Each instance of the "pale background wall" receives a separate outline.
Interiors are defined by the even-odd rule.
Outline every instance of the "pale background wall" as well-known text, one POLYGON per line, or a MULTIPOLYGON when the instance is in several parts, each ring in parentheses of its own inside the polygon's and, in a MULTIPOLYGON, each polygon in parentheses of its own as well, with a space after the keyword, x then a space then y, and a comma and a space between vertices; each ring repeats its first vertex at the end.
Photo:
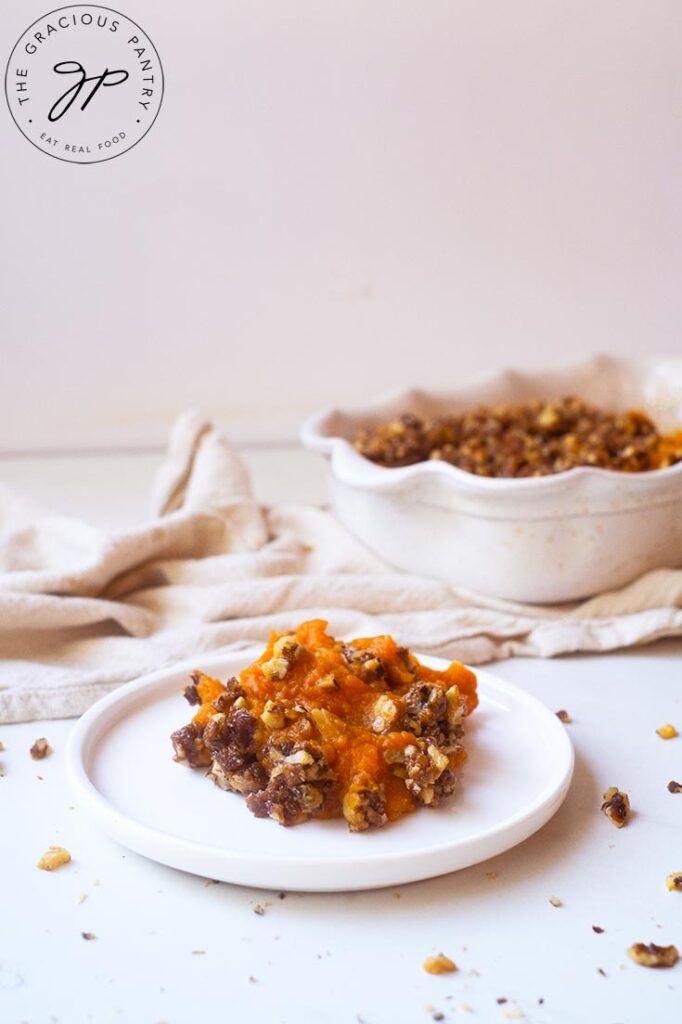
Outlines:
MULTIPOLYGON (((217 416, 239 439, 289 438, 305 413, 328 402, 353 400, 406 382, 443 385, 502 364, 554 363, 588 351, 677 352, 680 346, 682 7, 678 0, 413 0, 115 0, 114 5, 140 23, 154 41, 165 65, 167 94, 157 123, 143 143, 117 160, 82 168, 39 154, 17 131, 2 99, 0 196, 3 243, 0 247, 0 450, 157 443, 177 410, 192 403, 217 416)), ((28 22, 50 10, 50 0, 4 0, 0 9, 1 64, 28 22)))

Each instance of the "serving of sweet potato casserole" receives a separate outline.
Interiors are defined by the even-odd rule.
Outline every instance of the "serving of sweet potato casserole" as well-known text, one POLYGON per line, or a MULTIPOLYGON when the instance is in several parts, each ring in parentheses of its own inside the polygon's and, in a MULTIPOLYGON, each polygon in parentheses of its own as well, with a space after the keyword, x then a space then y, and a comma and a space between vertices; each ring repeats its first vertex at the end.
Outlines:
POLYGON ((269 817, 288 827, 310 819, 344 817, 352 833, 383 825, 422 805, 435 807, 455 789, 457 768, 467 756, 462 745, 463 721, 477 706, 476 676, 457 661, 441 672, 429 669, 387 635, 341 643, 326 633, 327 622, 312 619, 286 635, 273 634, 263 656, 224 684, 196 671, 184 695, 198 709, 191 722, 171 735, 176 760, 192 767, 206 767, 210 778, 221 788, 245 795, 248 808, 258 817, 269 817))

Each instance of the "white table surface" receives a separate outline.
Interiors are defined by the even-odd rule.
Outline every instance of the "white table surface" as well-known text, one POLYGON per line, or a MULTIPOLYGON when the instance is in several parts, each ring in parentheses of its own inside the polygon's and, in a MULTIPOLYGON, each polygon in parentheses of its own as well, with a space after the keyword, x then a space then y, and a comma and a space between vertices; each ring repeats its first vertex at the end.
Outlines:
MULTIPOLYGON (((664 742, 654 728, 671 720, 682 730, 682 642, 662 642, 648 648, 601 657, 566 657, 552 661, 520 659, 494 665, 493 670, 574 717, 568 728, 578 757, 574 781, 564 806, 546 827, 519 847, 488 862, 448 876, 396 889, 341 895, 277 894, 211 883, 152 863, 107 840, 73 802, 65 781, 64 752, 71 721, 0 726, 1 753, 0 1020, 3 1024, 109 1024, 193 1024, 197 1021, 284 1024, 417 1024, 435 1019, 449 1021, 628 1024, 665 1024, 682 1021, 682 963, 672 970, 650 971, 629 961, 625 949, 634 941, 682 944, 682 894, 667 891, 664 876, 682 868, 682 796, 666 791, 669 779, 682 780, 682 738, 664 742), (628 827, 617 831, 599 811, 602 791, 613 784, 629 793, 635 813, 628 827), (35 863, 50 843, 68 847, 73 863, 52 874, 36 870, 35 863), (422 970, 423 959, 442 950, 460 966, 456 974, 433 977, 422 970), (38 736, 47 736, 55 752, 41 763, 30 760, 28 749, 38 736)), ((116 527, 143 517, 158 454, 0 458, 0 479, 61 510, 116 527)), ((260 499, 323 500, 322 469, 312 456, 294 450, 260 450, 246 453, 260 499)))

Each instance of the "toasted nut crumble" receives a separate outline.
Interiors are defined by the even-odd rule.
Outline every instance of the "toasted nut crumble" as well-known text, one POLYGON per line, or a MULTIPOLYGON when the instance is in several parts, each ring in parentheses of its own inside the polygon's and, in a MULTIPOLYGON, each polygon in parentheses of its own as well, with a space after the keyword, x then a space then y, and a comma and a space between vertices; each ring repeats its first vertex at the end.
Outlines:
POLYGON ((667 788, 670 793, 678 793, 682 792, 682 783, 672 780, 667 784, 667 788))
POLYGON ((422 965, 424 970, 431 974, 437 975, 456 972, 458 968, 450 958, 441 953, 434 957, 427 958, 422 965))
POLYGON ((597 934, 603 934, 604 932, 604 928, 600 926, 596 925, 592 925, 592 930, 597 934))
POLYGON ((55 870, 71 861, 71 854, 65 849, 58 846, 50 846, 47 851, 40 859, 37 863, 37 867, 42 870, 51 871, 55 870))
POLYGON ((679 959, 679 953, 675 945, 659 946, 653 943, 648 944, 636 943, 629 947, 627 951, 628 955, 634 962, 646 967, 659 968, 668 968, 674 966, 679 959))
POLYGON ((621 828, 626 824, 630 816, 630 802, 627 794, 619 791, 617 787, 611 787, 604 792, 603 797, 604 802, 601 807, 602 812, 609 818, 616 827, 621 828))
POLYGON ((556 896, 549 897, 550 904, 554 907, 559 907, 563 906, 563 902, 556 896))
POLYGON ((667 888, 671 891, 682 891, 682 872, 673 872, 666 877, 666 882, 667 888))
POLYGON ((30 756, 35 760, 42 760, 50 754, 52 753, 52 749, 45 737, 36 740, 30 749, 30 756))
POLYGON ((678 736, 678 732, 674 725, 667 723, 656 729, 656 733, 663 739, 671 739, 678 736))
POLYGON ((566 710, 562 709, 556 712, 556 716, 562 723, 567 724, 572 723, 572 718, 566 710))
POLYGON ((682 430, 663 436, 648 416, 639 411, 609 412, 570 395, 552 401, 533 400, 522 403, 481 406, 458 412, 444 412, 432 418, 424 418, 409 412, 397 418, 358 432, 354 446, 365 457, 385 467, 405 466, 429 460, 440 460, 471 473, 488 477, 530 477, 562 472, 578 466, 593 466, 626 472, 639 472, 663 468, 682 460, 682 430))
POLYGON ((256 915, 261 916, 265 916, 265 911, 264 907, 260 904, 256 904, 253 909, 253 911, 256 915))
POLYGON ((90 932, 82 932, 82 938, 87 941, 91 941, 95 939, 96 939, 96 935, 94 933, 90 932))

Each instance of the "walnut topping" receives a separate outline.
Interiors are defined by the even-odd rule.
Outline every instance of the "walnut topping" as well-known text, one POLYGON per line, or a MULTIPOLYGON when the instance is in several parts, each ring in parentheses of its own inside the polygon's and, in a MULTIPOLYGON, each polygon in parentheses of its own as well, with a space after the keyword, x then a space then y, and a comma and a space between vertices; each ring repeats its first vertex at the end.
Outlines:
POLYGON ((376 700, 374 704, 374 718, 372 724, 372 731, 378 734, 390 731, 394 728, 397 719, 399 715, 399 709, 395 699, 382 693, 376 700))
POLYGON ((260 665, 266 678, 281 680, 286 676, 289 668, 289 661, 285 658, 274 657, 260 665))
POLYGON ((58 846, 50 846, 37 863, 37 867, 42 870, 53 871, 70 862, 71 860, 71 855, 65 848, 58 846))
POLYGON ((572 724, 572 718, 566 710, 562 709, 556 712, 556 716, 562 723, 567 724, 572 724))
POLYGON ((200 705, 202 702, 195 680, 190 685, 186 686, 182 694, 190 705, 200 705))
POLYGON ((458 969, 455 963, 448 957, 441 953, 436 956, 427 958, 423 963, 423 969, 428 973, 435 975, 445 974, 454 972, 458 969))
POLYGON ((602 812, 609 818, 616 827, 621 828, 626 824, 630 816, 630 802, 627 794, 620 791, 615 787, 611 787, 604 792, 603 797, 604 802, 601 807, 602 812))
POLYGON ((667 784, 667 788, 670 793, 678 793, 682 792, 682 783, 678 782, 674 780, 672 780, 667 784))
POLYGON ((551 401, 535 400, 517 404, 482 406, 459 413, 447 413, 428 419, 408 413, 399 418, 356 434, 355 447, 365 457, 383 466, 398 467, 434 459, 444 461, 465 471, 487 477, 529 477, 557 473, 579 466, 595 466, 615 470, 634 472, 661 468, 682 461, 682 430, 662 436, 648 417, 639 411, 611 413, 570 396, 551 401))
POLYGON ((286 675, 291 665, 303 650, 293 635, 286 635, 279 638, 273 646, 273 656, 261 665, 261 669, 268 679, 282 680, 286 675))
POLYGON ((679 953, 675 945, 659 946, 653 943, 648 944, 636 943, 629 947, 627 951, 628 955, 634 962, 646 967, 659 968, 666 968, 674 966, 679 959, 679 953))
POLYGON ((36 740, 30 749, 30 756, 35 760, 42 760, 52 753, 52 749, 46 738, 43 737, 36 740))
POLYGON ((674 725, 667 723, 656 729, 656 733, 663 739, 671 739, 678 736, 678 732, 674 725))
POLYGON ((682 891, 682 872, 673 872, 666 877, 666 882, 667 888, 671 891, 682 891))
POLYGON ((351 832, 362 832, 371 826, 379 827, 386 823, 385 800, 383 786, 372 784, 370 780, 360 777, 349 788, 343 797, 342 810, 351 832))
POLYGON ((285 724, 285 715, 283 706, 279 703, 275 702, 271 700, 267 700, 263 711, 260 717, 264 724, 271 729, 282 729, 285 724))

